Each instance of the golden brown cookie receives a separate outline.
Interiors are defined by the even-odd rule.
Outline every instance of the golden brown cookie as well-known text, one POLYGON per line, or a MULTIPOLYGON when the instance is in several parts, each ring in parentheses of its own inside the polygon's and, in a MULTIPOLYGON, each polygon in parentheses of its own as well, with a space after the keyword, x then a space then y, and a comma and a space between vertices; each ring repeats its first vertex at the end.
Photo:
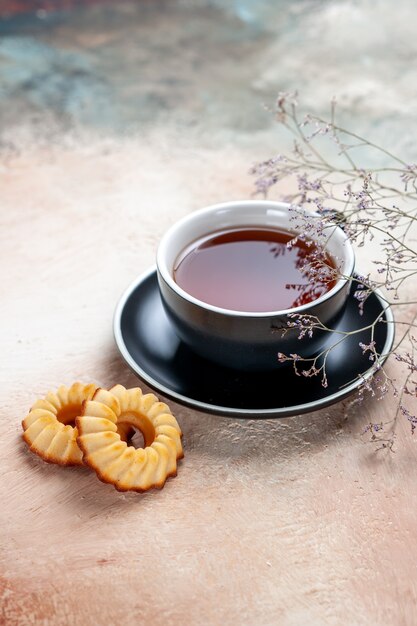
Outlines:
POLYGON ((117 385, 108 391, 99 388, 91 399, 84 403, 82 414, 75 419, 79 434, 76 441, 83 452, 83 461, 95 470, 100 480, 112 484, 120 491, 130 491, 144 492, 154 487, 162 489, 167 478, 177 474, 177 462, 183 455, 181 440, 181 430, 175 418, 166 404, 162 402, 153 394, 143 394, 140 388, 127 389, 121 385, 117 385), (137 449, 123 441, 117 431, 120 426, 130 426, 142 432, 145 447, 137 449))
POLYGON ((32 451, 48 462, 63 465, 82 465, 82 454, 76 442, 77 432, 74 426, 76 416, 81 413, 82 403, 92 397, 97 388, 96 384, 84 384, 77 382, 68 388, 64 386, 59 387, 56 393, 50 392, 42 399, 36 401, 22 423, 24 431, 23 438, 32 451))
MULTIPOLYGON (((75 419, 81 412, 83 402, 91 399, 97 388, 96 384, 84 384, 76 382, 69 387, 61 386, 55 393, 50 392, 43 398, 36 401, 28 414, 22 422, 22 426, 24 431, 23 438, 31 450, 47 462, 63 465, 83 465, 82 453, 77 444, 76 438, 78 434, 75 424, 75 419)), ((121 434, 124 439, 134 431, 126 424, 121 426, 121 434)))

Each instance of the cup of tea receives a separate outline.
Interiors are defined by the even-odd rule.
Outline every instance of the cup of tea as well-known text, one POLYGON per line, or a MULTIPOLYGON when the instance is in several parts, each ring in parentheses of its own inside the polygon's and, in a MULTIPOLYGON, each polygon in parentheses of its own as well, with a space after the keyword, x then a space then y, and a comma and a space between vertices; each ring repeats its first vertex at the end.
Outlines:
POLYGON ((193 212, 174 224, 161 239, 157 252, 157 276, 163 306, 177 334, 194 352, 220 365, 242 370, 264 370, 278 367, 278 352, 286 354, 296 353, 306 358, 318 353, 323 343, 323 333, 315 331, 311 338, 298 339, 299 331, 291 328, 282 334, 278 329, 287 329, 290 313, 316 316, 323 324, 331 327, 342 313, 347 301, 355 262, 354 253, 348 237, 340 227, 333 224, 323 225, 323 218, 318 214, 285 203, 253 200, 221 203, 193 212), (315 259, 319 248, 322 260, 321 269, 314 270, 315 259), (320 233, 316 241, 310 232, 320 233), (304 238, 308 224, 309 239, 304 238), (318 229, 310 228, 316 222, 318 229))

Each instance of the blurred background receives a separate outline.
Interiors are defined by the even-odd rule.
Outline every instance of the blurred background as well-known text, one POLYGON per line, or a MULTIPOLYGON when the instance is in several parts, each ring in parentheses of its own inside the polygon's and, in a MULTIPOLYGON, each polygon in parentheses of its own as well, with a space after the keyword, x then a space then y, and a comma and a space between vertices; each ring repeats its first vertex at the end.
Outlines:
POLYGON ((417 5, 411 0, 397 0, 395 4, 381 0, 0 0, 0 144, 3 151, 18 150, 29 143, 60 142, 69 137, 146 137, 155 132, 160 136, 175 136, 175 142, 190 141, 191 145, 213 149, 229 146, 245 151, 255 159, 281 150, 286 141, 265 106, 272 106, 278 91, 297 91, 304 110, 327 115, 331 98, 336 96, 342 123, 410 160, 417 158, 413 129, 417 119, 417 39, 415 32, 417 5))

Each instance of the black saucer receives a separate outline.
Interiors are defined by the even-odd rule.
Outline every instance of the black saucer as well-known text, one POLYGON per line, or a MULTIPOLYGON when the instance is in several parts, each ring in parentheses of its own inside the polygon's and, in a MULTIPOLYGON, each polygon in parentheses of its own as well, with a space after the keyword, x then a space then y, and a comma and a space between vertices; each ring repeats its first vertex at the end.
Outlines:
MULTIPOLYGON (((291 366, 280 366, 270 372, 248 373, 220 367, 196 355, 184 345, 174 332, 164 312, 159 294, 155 267, 135 280, 122 297, 116 309, 114 321, 114 332, 117 345, 127 364, 148 384, 170 398, 203 411, 229 416, 253 418, 284 417, 317 410, 341 400, 353 392, 362 383, 357 374, 366 372, 370 376, 372 365, 367 354, 363 355, 358 342, 370 343, 370 331, 362 331, 348 338, 333 349, 327 361, 328 387, 323 388, 320 377, 305 378, 296 376, 291 366)), ((363 317, 359 315, 357 300, 351 295, 344 314, 338 325, 338 329, 348 331, 365 327, 380 315, 386 305, 377 294, 372 294, 365 304, 363 317)), ((382 354, 387 354, 392 347, 394 336, 392 312, 389 308, 384 311, 384 319, 389 323, 378 323, 375 328, 376 350, 382 354)), ((338 340, 338 336, 329 334, 327 341, 330 346, 338 340)))

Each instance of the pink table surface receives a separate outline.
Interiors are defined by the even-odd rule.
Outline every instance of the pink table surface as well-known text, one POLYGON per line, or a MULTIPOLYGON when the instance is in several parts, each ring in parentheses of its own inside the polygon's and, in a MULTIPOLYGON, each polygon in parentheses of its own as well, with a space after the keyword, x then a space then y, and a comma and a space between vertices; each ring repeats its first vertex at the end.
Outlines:
MULTIPOLYGON (((178 475, 162 491, 124 495, 99 482, 90 470, 48 466, 28 451, 21 439, 21 422, 32 402, 50 389, 79 380, 109 386, 118 382, 130 387, 139 383, 119 356, 112 337, 112 316, 118 297, 135 276, 152 264, 159 238, 176 219, 192 210, 215 201, 250 196, 253 183, 245 176, 251 155, 228 149, 194 151, 174 142, 168 151, 163 139, 97 142, 45 149, 36 148, 2 161, 0 206, 1 320, 2 338, 0 424, 0 624, 54 626, 111 624, 298 625, 346 624, 375 625, 416 623, 417 444, 406 423, 399 424, 395 454, 378 451, 360 435, 367 422, 388 420, 395 409, 391 398, 350 408, 347 401, 319 412, 283 420, 249 421, 207 415, 169 402, 184 431, 185 458, 180 464, 178 475)), ((398 363, 387 364, 394 377, 398 363)))

